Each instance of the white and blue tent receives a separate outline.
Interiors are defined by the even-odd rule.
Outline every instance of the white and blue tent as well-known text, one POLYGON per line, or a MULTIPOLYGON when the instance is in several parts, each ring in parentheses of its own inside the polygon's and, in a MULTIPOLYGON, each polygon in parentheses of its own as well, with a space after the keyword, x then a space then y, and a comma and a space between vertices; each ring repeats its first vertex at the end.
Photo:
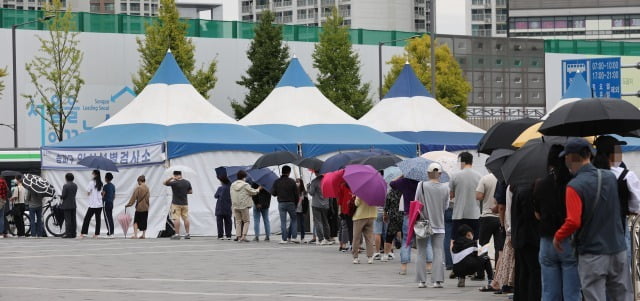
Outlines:
POLYGON ((561 100, 551 109, 541 119, 545 120, 550 113, 567 104, 584 99, 588 98, 592 98, 592 93, 591 89, 587 83, 581 75, 577 75, 573 77, 573 78, 567 90, 563 94, 561 100))
MULTIPOLYGON (((45 177, 52 182, 59 192, 64 182, 64 173, 73 172, 79 187, 78 196, 78 219, 82 217, 86 209, 86 188, 90 180, 90 170, 77 165, 77 161, 86 155, 99 155, 107 157, 118 163, 120 172, 114 174, 117 194, 114 206, 114 217, 121 212, 136 185, 136 178, 140 175, 145 175, 151 192, 151 208, 149 214, 149 236, 153 237, 164 227, 171 199, 171 190, 162 184, 172 169, 182 169, 185 177, 192 183, 193 194, 189 196, 191 235, 213 235, 216 231, 214 212, 216 202, 213 197, 219 183, 215 176, 214 168, 220 166, 251 165, 262 153, 280 150, 297 151, 297 145, 293 142, 286 142, 242 125, 216 108, 199 94, 189 82, 169 51, 149 83, 138 96, 119 112, 95 128, 68 140, 42 148, 43 168, 45 177)), ((121 231, 119 225, 116 230, 121 231)))
POLYGON ((241 124, 249 126, 266 134, 285 140, 298 142, 303 156, 310 157, 320 156, 339 151, 376 148, 383 149, 402 156, 411 157, 416 156, 416 144, 387 135, 367 126, 360 125, 356 120, 341 110, 322 94, 318 88, 314 85, 297 58, 293 58, 277 86, 266 98, 263 102, 240 121, 241 124))
POLYGON ((485 131, 471 124, 459 117, 443 106, 430 94, 416 76, 408 62, 403 68, 394 84, 382 100, 359 120, 360 124, 369 126, 382 132, 407 141, 418 143, 422 152, 441 150, 453 151, 475 149, 485 131))

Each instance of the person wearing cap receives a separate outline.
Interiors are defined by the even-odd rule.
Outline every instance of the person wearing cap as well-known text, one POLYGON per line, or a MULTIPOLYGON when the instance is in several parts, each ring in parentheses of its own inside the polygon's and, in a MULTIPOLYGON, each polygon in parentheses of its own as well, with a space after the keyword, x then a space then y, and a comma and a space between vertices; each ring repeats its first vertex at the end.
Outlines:
POLYGON ((594 166, 598 168, 611 170, 617 178, 618 188, 618 194, 621 206, 621 217, 625 231, 625 238, 627 245, 627 260, 631 262, 631 236, 627 224, 627 216, 640 213, 640 181, 634 172, 620 166, 622 161, 621 145, 626 145, 626 142, 618 140, 611 136, 601 136, 596 139, 595 144, 597 152, 593 162, 594 166))
POLYGON ((419 201, 423 204, 423 209, 420 214, 422 219, 429 220, 434 234, 424 238, 416 237, 416 242, 418 254, 416 262, 416 279, 418 282, 418 287, 425 288, 426 278, 426 265, 424 264, 427 260, 427 242, 430 238, 433 251, 433 262, 431 270, 431 283, 435 288, 443 288, 445 270, 444 255, 444 237, 445 233, 444 212, 448 208, 449 198, 449 189, 447 184, 439 182, 442 168, 438 163, 431 163, 428 167, 427 171, 429 180, 425 182, 420 182, 416 191, 415 199, 419 201))
POLYGON ((565 163, 575 177, 568 183, 566 191, 566 206, 567 216, 563 224, 554 236, 553 245, 560 252, 565 251, 561 244, 570 236, 575 234, 574 239, 578 255, 578 270, 581 282, 583 297, 587 300, 633 300, 629 265, 627 261, 623 222, 620 218, 611 218, 620 214, 620 203, 618 199, 617 182, 615 175, 610 171, 598 169, 590 162, 593 152, 593 147, 583 138, 570 138, 559 156, 565 156, 565 163))

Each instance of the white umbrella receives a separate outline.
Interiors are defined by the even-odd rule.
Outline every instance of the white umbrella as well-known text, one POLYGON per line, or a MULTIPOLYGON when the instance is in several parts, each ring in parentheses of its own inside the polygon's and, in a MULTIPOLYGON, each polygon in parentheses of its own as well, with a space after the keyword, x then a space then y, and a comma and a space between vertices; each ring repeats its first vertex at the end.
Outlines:
POLYGON ((460 166, 458 162, 458 156, 453 153, 445 151, 434 151, 425 153, 420 157, 439 163, 443 167, 444 171, 450 174, 455 172, 459 170, 460 166))

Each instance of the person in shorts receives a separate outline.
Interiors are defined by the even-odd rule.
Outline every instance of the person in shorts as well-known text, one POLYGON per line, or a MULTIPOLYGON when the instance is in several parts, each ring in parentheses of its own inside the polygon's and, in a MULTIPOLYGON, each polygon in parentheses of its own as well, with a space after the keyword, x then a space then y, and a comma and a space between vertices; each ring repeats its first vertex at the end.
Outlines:
POLYGON ((142 175, 137 178, 137 183, 138 185, 135 189, 125 208, 135 205, 134 226, 133 224, 134 233, 131 238, 134 239, 138 238, 144 240, 147 227, 148 213, 149 209, 150 193, 149 189, 145 183, 146 179, 144 175, 142 175), (138 230, 142 231, 142 235, 138 237, 138 230))
POLYGON ((180 217, 183 220, 186 233, 184 239, 190 239, 190 234, 189 230, 190 224, 188 218, 188 194, 192 194, 192 187, 189 181, 182 178, 182 171, 174 171, 172 177, 164 181, 164 186, 171 186, 173 195, 172 198, 171 213, 176 233, 170 238, 180 240, 179 230, 180 232, 180 217))

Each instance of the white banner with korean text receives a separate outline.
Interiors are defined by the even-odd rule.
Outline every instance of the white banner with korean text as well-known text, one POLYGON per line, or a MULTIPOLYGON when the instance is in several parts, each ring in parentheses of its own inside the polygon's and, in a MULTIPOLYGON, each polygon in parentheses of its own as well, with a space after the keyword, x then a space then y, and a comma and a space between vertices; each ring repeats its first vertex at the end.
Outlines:
POLYGON ((166 162, 166 154, 163 143, 149 144, 123 147, 71 149, 61 148, 46 148, 41 150, 42 165, 42 169, 73 169, 84 168, 76 163, 87 156, 101 156, 107 158, 116 163, 119 168, 125 167, 156 164, 160 164, 166 162))

